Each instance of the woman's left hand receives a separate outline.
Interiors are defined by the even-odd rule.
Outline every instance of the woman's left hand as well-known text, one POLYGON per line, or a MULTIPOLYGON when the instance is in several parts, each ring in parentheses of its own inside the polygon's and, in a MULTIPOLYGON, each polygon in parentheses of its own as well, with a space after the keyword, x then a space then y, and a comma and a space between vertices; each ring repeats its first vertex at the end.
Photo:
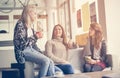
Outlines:
POLYGON ((73 47, 73 43, 70 39, 68 43, 68 48, 72 48, 73 47))
POLYGON ((36 32, 36 35, 38 39, 43 37, 43 33, 39 31, 40 32, 36 32))
POLYGON ((77 48, 78 46, 76 43, 71 40, 69 40, 68 43, 68 48, 71 48, 69 49, 73 48, 77 48))
POLYGON ((87 62, 91 64, 96 64, 97 63, 96 60, 92 59, 89 61, 87 62))
POLYGON ((62 63, 63 64, 70 64, 70 62, 64 60, 62 63))

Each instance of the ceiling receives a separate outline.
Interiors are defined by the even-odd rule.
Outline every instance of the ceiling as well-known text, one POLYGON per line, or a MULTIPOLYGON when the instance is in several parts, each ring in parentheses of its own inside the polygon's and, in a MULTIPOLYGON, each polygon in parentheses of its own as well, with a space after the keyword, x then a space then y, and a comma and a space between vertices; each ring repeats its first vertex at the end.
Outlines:
POLYGON ((12 11, 13 10, 18 9, 22 9, 24 5, 31 4, 37 4, 38 5, 38 9, 39 7, 40 9, 39 8, 40 12, 44 12, 46 7, 46 0, 0 0, 0 11, 4 13, 8 13, 12 11))
POLYGON ((16 9, 23 9, 23 6, 29 4, 37 4, 38 6, 38 10, 39 8, 40 13, 45 13, 47 8, 52 9, 56 8, 56 1, 58 0, 0 0, 0 12, 7 13, 8 13, 16 9))
POLYGON ((46 0, 0 0, 0 8, 4 9, 15 8, 20 8, 24 6, 22 5, 33 4, 37 4, 39 7, 44 8, 45 8, 45 6, 46 2, 45 4, 46 0))

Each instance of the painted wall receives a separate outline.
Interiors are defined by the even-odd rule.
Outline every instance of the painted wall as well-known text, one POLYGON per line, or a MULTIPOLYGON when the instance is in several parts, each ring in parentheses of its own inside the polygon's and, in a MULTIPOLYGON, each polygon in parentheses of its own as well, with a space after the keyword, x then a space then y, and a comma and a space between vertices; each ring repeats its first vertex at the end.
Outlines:
MULTIPOLYGON (((90 4, 95 1, 96 3, 96 0, 70 0, 71 8, 70 6, 71 10, 70 9, 71 13, 71 19, 73 19, 75 20, 71 20, 71 24, 72 28, 71 26, 72 30, 72 38, 75 42, 75 36, 80 34, 87 33, 89 28, 90 20, 89 3, 90 4), (78 27, 77 22, 77 12, 80 8, 81 12, 81 23, 82 23, 81 27, 78 27)), ((96 6, 96 11, 97 9, 97 4, 96 6)))
POLYGON ((120 36, 118 36, 120 32, 120 24, 119 26, 120 22, 120 8, 119 10, 120 4, 119 6, 120 0, 108 0, 110 1, 106 0, 105 0, 105 4, 106 18, 107 33, 108 47, 108 52, 114 55, 114 69, 118 69, 119 68, 120 70, 120 57, 119 59, 120 53, 120 36))

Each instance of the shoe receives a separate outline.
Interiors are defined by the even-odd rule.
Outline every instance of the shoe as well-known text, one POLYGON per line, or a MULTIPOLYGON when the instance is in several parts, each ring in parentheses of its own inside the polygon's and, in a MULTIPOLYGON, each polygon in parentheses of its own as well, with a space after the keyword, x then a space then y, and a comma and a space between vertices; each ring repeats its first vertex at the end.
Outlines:
POLYGON ((59 71, 55 72, 54 78, 55 77, 59 78, 60 77, 64 77, 64 76, 63 72, 59 71))

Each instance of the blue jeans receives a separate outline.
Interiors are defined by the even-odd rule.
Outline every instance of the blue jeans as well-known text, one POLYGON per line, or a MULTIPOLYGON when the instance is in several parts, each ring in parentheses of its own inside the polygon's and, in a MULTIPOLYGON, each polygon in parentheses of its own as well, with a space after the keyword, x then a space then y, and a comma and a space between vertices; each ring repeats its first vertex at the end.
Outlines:
POLYGON ((55 66, 59 67, 61 70, 62 70, 64 74, 74 74, 74 71, 71 65, 69 64, 60 64, 55 66))
MULTIPOLYGON (((58 72, 63 72, 59 67, 55 66, 54 67, 55 72, 60 71, 58 72)), ((51 76, 51 70, 53 70, 49 68, 48 71, 47 76, 51 76)))
POLYGON ((40 78, 44 76, 47 76, 48 74, 46 73, 50 73, 49 74, 49 76, 53 76, 55 73, 54 63, 51 61, 53 60, 51 60, 47 57, 41 53, 37 51, 31 47, 28 47, 23 51, 25 55, 25 60, 28 61, 38 64, 40 66, 40 70, 38 76, 38 78, 40 78))
POLYGON ((84 66, 84 72, 91 72, 98 71, 102 71, 104 69, 102 67, 96 64, 87 64, 87 62, 84 66))
POLYGON ((60 71, 58 72, 63 72, 60 68, 55 65, 55 72, 60 71))

